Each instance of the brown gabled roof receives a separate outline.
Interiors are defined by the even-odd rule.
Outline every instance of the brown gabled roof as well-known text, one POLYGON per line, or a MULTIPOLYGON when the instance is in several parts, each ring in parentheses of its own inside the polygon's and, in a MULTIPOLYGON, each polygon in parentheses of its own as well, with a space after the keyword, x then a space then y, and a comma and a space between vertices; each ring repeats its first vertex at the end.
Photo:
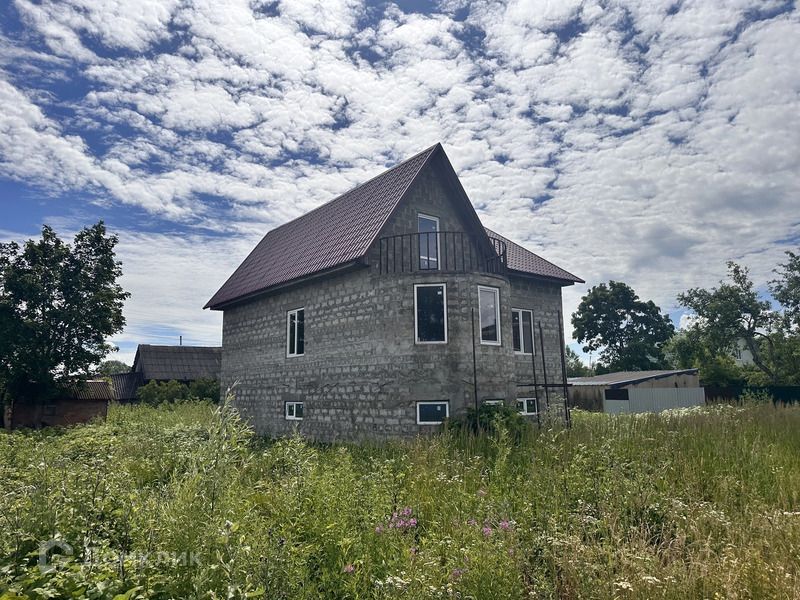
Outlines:
POLYGON ((548 278, 571 283, 585 283, 585 281, 506 238, 485 227, 487 233, 490 237, 497 238, 505 242, 507 246, 507 266, 509 270, 532 276, 548 278))
POLYGON ((69 399, 109 401, 115 398, 112 386, 107 380, 87 380, 71 387, 67 392, 69 399))
POLYGON ((386 221, 426 162, 442 145, 436 144, 329 202, 267 233, 258 245, 204 307, 215 309, 233 301, 288 282, 361 259, 366 253, 386 221))
MULTIPOLYGON (((435 154, 442 153, 447 172, 456 185, 456 191, 463 200, 469 214, 467 219, 480 228, 480 223, 440 144, 436 144, 314 210, 268 232, 230 277, 206 304, 204 308, 218 309, 276 287, 324 272, 356 265, 362 260, 412 183, 435 154)), ((487 230, 488 234, 508 242, 508 268, 523 274, 544 277, 570 283, 584 281, 497 234, 487 230)))
POLYGON ((132 370, 140 374, 145 381, 152 380, 167 381, 171 380, 184 381, 191 381, 199 379, 218 379, 221 369, 222 347, 180 346, 165 346, 140 344, 136 353, 132 370))

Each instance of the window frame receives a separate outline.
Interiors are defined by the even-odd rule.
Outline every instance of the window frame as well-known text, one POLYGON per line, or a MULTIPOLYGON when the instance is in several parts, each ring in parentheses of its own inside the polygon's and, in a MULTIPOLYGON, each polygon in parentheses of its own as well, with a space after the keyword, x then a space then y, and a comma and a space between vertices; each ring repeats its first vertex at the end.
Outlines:
POLYGON ((299 308, 287 310, 286 316, 286 357, 291 358, 300 357, 305 355, 305 335, 303 338, 304 345, 302 354, 297 352, 298 346, 298 339, 297 314, 301 311, 303 312, 304 334, 305 334, 305 308, 300 306, 299 308), (293 353, 290 352, 291 331, 291 316, 295 314, 295 334, 294 338, 295 352, 293 353))
POLYGON ((304 416, 296 417, 296 408, 299 404, 303 409, 303 416, 304 414, 304 401, 284 401, 284 414, 285 420, 296 421, 302 421, 304 418, 304 416), (289 410, 290 405, 293 409, 293 413, 290 417, 289 410))
POLYGON ((430 268, 431 256, 423 256, 419 247, 418 248, 418 267, 420 271, 440 271, 440 221, 439 217, 419 212, 417 214, 417 223, 418 247, 421 240, 421 235, 426 233, 426 241, 428 237, 429 232, 419 232, 419 225, 420 217, 435 222, 436 226, 436 268, 430 268), (428 266, 427 268, 422 268, 423 257, 427 262, 428 266))
POLYGON ((447 299, 447 285, 444 281, 438 283, 416 283, 413 285, 414 303, 414 323, 415 345, 448 344, 448 322, 447 299), (419 336, 418 303, 417 289, 423 287, 438 287, 441 286, 443 290, 444 338, 443 340, 428 341, 420 340, 419 336))
POLYGON ((500 287, 489 286, 480 284, 478 286, 478 308, 480 345, 502 346, 501 316, 500 303, 500 287), (485 290, 493 292, 496 298, 495 309, 497 336, 497 340, 483 340, 483 333, 481 309, 481 292, 485 290))
POLYGON ((503 406, 505 405, 505 401, 504 399, 500 399, 494 398, 496 399, 486 399, 482 400, 482 404, 483 404, 491 406, 503 406))
POLYGON ((517 411, 520 415, 527 416, 534 416, 539 414, 538 397, 534 396, 530 397, 525 397, 517 398, 516 401, 517 403, 522 402, 524 403, 524 411, 517 411), (535 409, 534 413, 529 411, 529 401, 533 401, 535 409))
POLYGON ((421 421, 420 416, 420 407, 424 405, 432 405, 445 404, 445 414, 444 419, 449 419, 449 408, 450 400, 437 400, 435 401, 417 401, 415 406, 416 414, 416 424, 424 426, 431 425, 441 425, 444 421, 421 421))
POLYGON ((536 354, 535 336, 533 322, 533 311, 530 309, 512 308, 512 347, 516 355, 521 355, 530 356, 536 354), (531 321, 531 352, 526 352, 524 348, 524 326, 523 313, 529 313, 531 321), (519 313, 519 318, 518 333, 520 341, 520 350, 513 348, 514 340, 513 341, 514 313, 519 313))

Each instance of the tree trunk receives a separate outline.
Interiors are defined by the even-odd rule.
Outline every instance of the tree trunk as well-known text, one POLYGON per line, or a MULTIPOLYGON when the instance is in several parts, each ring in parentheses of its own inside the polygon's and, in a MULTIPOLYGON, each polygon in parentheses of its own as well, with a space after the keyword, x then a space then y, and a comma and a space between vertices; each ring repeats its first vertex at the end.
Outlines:
POLYGON ((775 372, 766 366, 766 365, 762 360, 753 335, 744 338, 747 346, 753 357, 753 363, 764 373, 768 376, 774 385, 777 384, 777 377, 775 372))

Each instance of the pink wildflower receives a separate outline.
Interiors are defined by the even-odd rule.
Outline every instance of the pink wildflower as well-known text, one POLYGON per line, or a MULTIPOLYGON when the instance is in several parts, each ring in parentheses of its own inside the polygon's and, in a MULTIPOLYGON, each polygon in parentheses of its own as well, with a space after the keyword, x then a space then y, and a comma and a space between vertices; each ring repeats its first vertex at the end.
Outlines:
POLYGON ((355 568, 353 564, 348 564, 344 566, 343 571, 344 572, 349 574, 354 572, 355 568))
POLYGON ((491 536, 493 532, 492 528, 488 526, 484 526, 482 529, 482 533, 487 537, 491 536))
POLYGON ((499 526, 502 530, 507 531, 510 529, 510 522, 507 520, 502 520, 499 524, 499 526))
POLYGON ((470 518, 467 523, 469 524, 467 525, 473 526, 477 525, 477 521, 473 518, 470 518))
POLYGON ((377 534, 381 534, 384 530, 383 526, 382 525, 378 525, 377 527, 376 525, 375 532, 377 534))

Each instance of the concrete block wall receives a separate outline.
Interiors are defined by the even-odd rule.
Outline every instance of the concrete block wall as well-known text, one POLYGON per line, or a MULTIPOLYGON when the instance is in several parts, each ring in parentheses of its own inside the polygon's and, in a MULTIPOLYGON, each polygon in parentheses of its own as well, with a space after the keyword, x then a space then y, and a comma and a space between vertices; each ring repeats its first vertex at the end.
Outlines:
MULTIPOLYGON (((517 381, 530 379, 530 367, 514 355, 512 343, 511 308, 533 308, 545 329, 548 377, 561 376, 557 321, 561 303, 560 287, 546 282, 474 272, 461 273, 435 272, 379 273, 377 244, 370 250, 366 267, 351 272, 320 278, 225 309, 223 323, 222 389, 234 384, 235 404, 261 435, 282 436, 295 430, 320 441, 380 439, 438 431, 437 426, 416 425, 416 401, 449 400, 451 417, 459 414, 475 403, 474 373, 477 377, 477 400, 502 399, 513 405, 518 396, 517 381), (415 344, 414 283, 446 283, 447 291, 448 344, 415 344), (502 346, 481 345, 478 311, 478 284, 500 289, 502 346), (286 358, 287 310, 305 308, 305 356, 286 358), (285 420, 284 405, 287 401, 304 401, 303 421, 285 420), (477 369, 473 371, 473 340, 477 369)), ((379 237, 417 231, 417 213, 439 217, 441 231, 468 231, 471 225, 457 206, 453 193, 430 169, 420 174, 392 219, 385 225, 379 237)))

